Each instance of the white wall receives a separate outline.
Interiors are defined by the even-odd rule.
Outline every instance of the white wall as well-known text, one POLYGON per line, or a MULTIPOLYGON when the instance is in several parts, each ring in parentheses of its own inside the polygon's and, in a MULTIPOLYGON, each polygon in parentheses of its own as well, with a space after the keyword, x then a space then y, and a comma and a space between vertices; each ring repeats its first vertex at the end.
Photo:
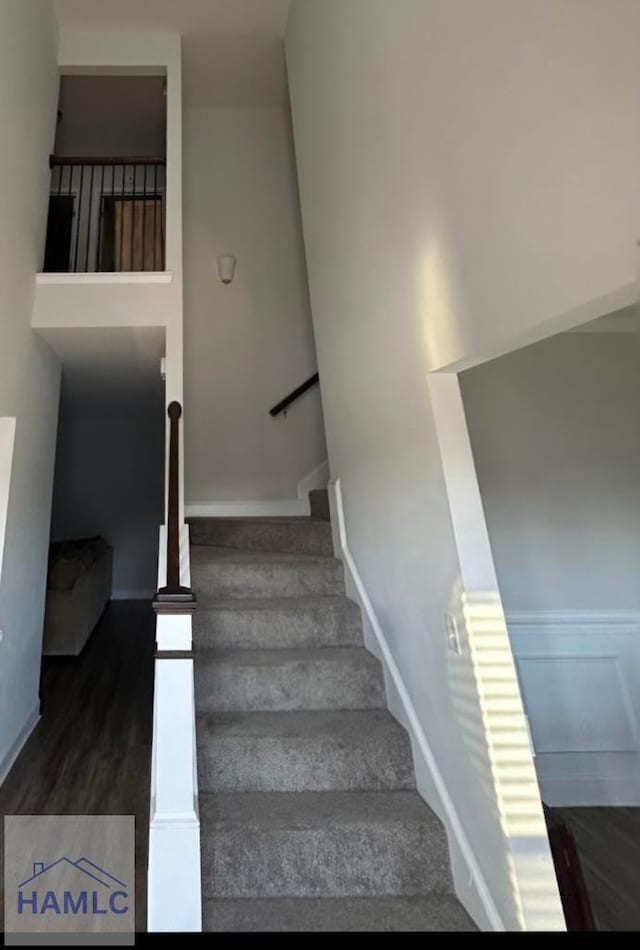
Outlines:
MULTIPOLYGON (((309 154, 325 165, 324 188, 313 199, 319 215, 304 226, 309 252, 326 256, 328 273, 349 272, 349 283, 361 284, 360 303, 392 313, 409 308, 416 326, 414 343, 428 368, 481 359, 515 347, 524 335, 548 336, 547 321, 583 322, 588 317, 577 312, 589 303, 635 284, 639 209, 640 124, 637 120, 640 61, 636 54, 640 7, 635 0, 478 0, 295 0, 289 24, 288 60, 291 71, 298 143, 303 169, 309 154), (331 65, 303 104, 296 80, 300 69, 316 74, 324 62, 331 65), (368 252, 365 262, 352 253, 364 233, 368 252), (377 274, 387 274, 388 296, 380 301, 377 274), (335 226, 321 238, 319 223, 332 214, 335 226), (347 147, 351 175, 341 173, 347 147)), ((328 278, 315 293, 337 295, 349 306, 344 286, 330 287, 328 278)), ((594 317, 614 309, 606 304, 594 317)))
POLYGON ((185 114, 185 397, 189 410, 185 420, 186 455, 186 495, 188 503, 283 499, 295 499, 297 482, 326 458, 320 398, 316 389, 291 408, 287 418, 271 419, 268 410, 315 372, 316 368, 290 129, 283 109, 189 110, 185 114), (235 281, 227 287, 218 280, 216 258, 225 253, 237 256, 235 281))
POLYGON ((152 595, 156 586, 158 555, 158 527, 163 519, 164 477, 164 416, 161 403, 155 412, 107 414, 75 412, 62 399, 56 460, 51 536, 54 541, 102 535, 114 549, 112 597, 116 599, 143 598, 152 595))
POLYGON ((470 436, 505 610, 640 610, 640 590, 636 581, 640 552, 640 445, 638 429, 640 398, 640 346, 634 333, 571 333, 558 336, 497 359, 460 375, 470 436))
MULTIPOLYGON (((482 361, 528 335, 546 336, 554 325, 575 323, 613 308, 602 298, 632 298, 635 291, 640 125, 636 122, 640 69, 636 46, 640 9, 633 0, 483 0, 294 0, 287 36, 287 54, 309 276, 331 470, 341 481, 350 548, 457 814, 502 920, 508 927, 522 925, 496 802, 478 698, 470 691, 477 671, 468 652, 461 671, 447 653, 443 614, 459 596, 460 567, 448 505, 454 495, 444 477, 428 379, 429 370, 482 361)), ((558 925, 557 893, 544 907, 558 925)), ((470 907, 474 903, 458 873, 458 891, 470 907)), ((531 800, 530 813, 540 828, 540 806, 531 800)))
POLYGON ((57 34, 51 3, 46 0, 5 0, 0 6, 0 125, 2 137, 0 153, 0 416, 17 417, 0 589, 0 628, 4 632, 0 647, 0 776, 37 711, 43 614, 60 373, 58 360, 30 328, 36 273, 40 265, 45 231, 49 177, 48 159, 54 140, 58 83, 56 58, 57 34))
POLYGON ((637 584, 637 566, 640 560, 640 442, 638 434, 640 395, 640 339, 636 333, 566 333, 485 364, 460 375, 468 425, 504 604, 537 754, 536 764, 544 799, 550 805, 638 805, 640 801, 640 746, 637 733, 640 720, 640 595, 637 584))

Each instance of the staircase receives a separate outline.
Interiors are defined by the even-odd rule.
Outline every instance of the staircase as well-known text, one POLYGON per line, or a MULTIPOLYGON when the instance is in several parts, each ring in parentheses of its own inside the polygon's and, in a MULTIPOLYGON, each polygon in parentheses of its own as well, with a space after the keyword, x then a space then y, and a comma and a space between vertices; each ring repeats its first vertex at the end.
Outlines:
POLYGON ((195 669, 203 893, 203 930, 215 931, 456 931, 476 929, 452 892, 446 835, 438 819, 415 791, 409 736, 386 710, 382 670, 377 660, 364 648, 360 612, 345 595, 343 567, 333 555, 326 491, 311 493, 311 518, 192 519, 191 524, 192 582, 200 603, 195 618, 195 669))

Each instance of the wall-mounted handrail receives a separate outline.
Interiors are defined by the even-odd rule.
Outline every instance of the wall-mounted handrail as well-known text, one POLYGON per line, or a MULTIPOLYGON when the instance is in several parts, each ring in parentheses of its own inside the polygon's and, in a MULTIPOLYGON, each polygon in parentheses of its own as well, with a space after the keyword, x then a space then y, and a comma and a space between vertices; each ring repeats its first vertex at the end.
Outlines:
POLYGON ((269 412, 271 416, 275 417, 284 412, 285 413, 289 406, 315 385, 319 383, 319 375, 317 372, 305 382, 272 408, 269 412))
POLYGON ((179 488, 180 466, 180 419, 182 415, 182 407, 176 400, 168 406, 168 415, 170 420, 169 453, 168 465, 169 469, 167 519, 166 585, 157 592, 154 598, 153 607, 157 614, 170 613, 191 613, 195 608, 195 596, 190 588, 182 586, 180 582, 180 495, 179 488))

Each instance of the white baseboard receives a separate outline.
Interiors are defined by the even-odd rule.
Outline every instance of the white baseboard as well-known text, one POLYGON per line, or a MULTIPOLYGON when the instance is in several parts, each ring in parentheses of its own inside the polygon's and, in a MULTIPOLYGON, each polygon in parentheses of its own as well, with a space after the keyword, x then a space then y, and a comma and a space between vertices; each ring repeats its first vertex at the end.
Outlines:
POLYGON ((117 589, 112 591, 110 600, 114 601, 139 600, 152 600, 156 591, 149 589, 117 589))
POLYGON ((40 719, 40 701, 38 699, 22 728, 11 746, 3 758, 0 762, 0 787, 3 784, 29 737, 40 719))
POLYGON ((419 718, 389 646, 348 545, 345 520, 339 479, 329 483, 329 493, 332 518, 336 523, 334 528, 336 544, 335 548, 344 563, 349 593, 359 604, 375 638, 376 654, 383 665, 388 690, 395 695, 388 697, 391 710, 396 713, 409 733, 412 744, 418 793, 434 808, 434 793, 440 806, 437 810, 448 832, 453 873, 457 896, 482 930, 505 931, 505 926, 497 909, 438 766, 419 718), (468 887, 472 879, 474 888, 468 887))
POLYGON ((310 515, 309 492, 321 488, 326 488, 329 480, 329 464, 326 460, 299 481, 297 488, 297 498, 280 500, 254 500, 191 502, 185 503, 185 518, 205 517, 302 517, 310 515))
POLYGON ((208 502, 188 502, 185 506, 185 516, 193 518, 198 517, 292 517, 308 515, 308 508, 301 499, 293 499, 289 500, 259 500, 208 502))

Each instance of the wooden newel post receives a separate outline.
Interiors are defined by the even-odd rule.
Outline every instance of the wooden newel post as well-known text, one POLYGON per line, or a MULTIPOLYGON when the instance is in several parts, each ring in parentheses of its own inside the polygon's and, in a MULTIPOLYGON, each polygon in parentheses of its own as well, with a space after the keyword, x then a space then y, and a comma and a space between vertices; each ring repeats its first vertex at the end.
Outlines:
POLYGON ((195 597, 190 588, 181 586, 180 581, 180 423, 182 408, 179 402, 173 401, 168 408, 168 414, 170 421, 168 471, 167 542, 166 577, 166 585, 157 592, 153 604, 156 613, 191 613, 195 607, 195 597))

